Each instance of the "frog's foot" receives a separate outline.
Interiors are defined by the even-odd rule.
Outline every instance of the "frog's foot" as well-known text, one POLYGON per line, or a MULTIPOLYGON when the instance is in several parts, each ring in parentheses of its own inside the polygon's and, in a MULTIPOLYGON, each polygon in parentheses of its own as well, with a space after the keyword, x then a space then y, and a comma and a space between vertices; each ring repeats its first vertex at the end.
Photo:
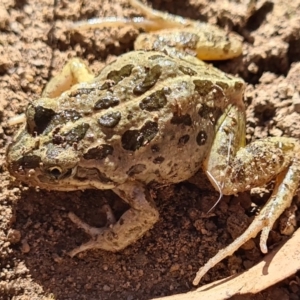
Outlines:
POLYGON ((74 249, 67 254, 72 257, 73 257, 79 253, 89 249, 95 248, 95 246, 97 235, 101 235, 105 229, 111 226, 116 223, 116 220, 114 215, 109 205, 105 204, 104 206, 103 204, 102 210, 105 211, 106 215, 107 221, 106 225, 102 228, 93 227, 89 225, 83 221, 73 213, 71 211, 68 215, 71 221, 86 232, 86 233, 92 237, 91 241, 78 247, 74 249))
POLYGON ((92 249, 100 249, 113 252, 120 251, 140 238, 155 224, 158 219, 158 213, 149 194, 144 186, 136 182, 130 182, 119 186, 112 190, 130 205, 130 209, 123 214, 117 222, 108 204, 104 207, 107 217, 107 222, 106 226, 99 228, 93 227, 84 222, 73 213, 69 213, 69 217, 73 223, 74 223, 92 237, 90 241, 72 250, 68 254, 72 257, 81 252, 92 249))
MULTIPOLYGON (((82 229, 89 235, 93 237, 99 234, 104 230, 101 228, 92 227, 83 221, 73 213, 71 211, 68 215, 68 216, 72 222, 82 229)), ((105 226, 103 228, 108 227, 116 223, 116 220, 114 215, 109 205, 105 204, 106 205, 103 205, 102 209, 106 214, 107 222, 105 226)))
POLYGON ((278 207, 283 206, 289 206, 289 201, 286 203, 281 197, 277 195, 277 199, 275 199, 279 188, 275 188, 274 192, 269 201, 247 229, 242 235, 237 238, 229 245, 223 249, 222 249, 213 257, 202 267, 198 271, 193 282, 194 285, 198 285, 201 279, 208 271, 225 258, 232 255, 236 251, 244 244, 250 239, 255 237, 262 231, 260 238, 260 248, 263 253, 268 253, 267 242, 268 236, 276 220, 278 219, 282 212, 278 207))

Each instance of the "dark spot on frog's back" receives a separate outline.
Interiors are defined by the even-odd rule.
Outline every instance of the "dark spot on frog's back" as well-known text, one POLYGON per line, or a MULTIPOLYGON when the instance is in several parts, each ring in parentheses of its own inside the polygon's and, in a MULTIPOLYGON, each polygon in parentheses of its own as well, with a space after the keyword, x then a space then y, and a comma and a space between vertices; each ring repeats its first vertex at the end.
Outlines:
POLYGON ((99 90, 107 90, 114 86, 115 84, 116 83, 110 80, 106 80, 108 81, 105 81, 101 87, 98 87, 99 90))
POLYGON ((143 99, 141 101, 139 105, 141 109, 148 111, 157 111, 162 108, 167 104, 167 100, 166 95, 170 93, 171 92, 169 88, 164 88, 155 92, 143 99))
POLYGON ((201 146, 205 145, 206 141, 207 141, 207 137, 208 137, 206 132, 204 131, 199 131, 198 136, 197 134, 196 140, 198 145, 201 146))
POLYGON ((216 85, 220 87, 224 90, 228 89, 229 85, 228 84, 224 82, 219 81, 215 83, 217 84, 216 85))
POLYGON ((174 113, 172 118, 171 120, 171 124, 175 124, 177 125, 182 124, 187 126, 191 126, 192 125, 192 121, 190 116, 189 114, 181 115, 177 114, 179 113, 174 113))
POLYGON ((159 157, 154 158, 153 163, 156 164, 161 164, 165 159, 165 158, 161 156, 157 156, 159 157))
POLYGON ((211 107, 205 104, 201 104, 201 106, 199 110, 198 111, 199 116, 204 119, 209 120, 211 120, 213 123, 218 120, 219 117, 221 116, 222 112, 221 108, 213 106, 211 107))
POLYGON ((180 148, 182 147, 189 141, 190 137, 189 135, 185 135, 181 137, 180 137, 178 141, 178 147, 180 148))
POLYGON ((134 90, 133 88, 133 93, 136 95, 140 95, 144 93, 148 90, 155 85, 161 75, 161 69, 162 69, 160 65, 156 65, 149 70, 145 69, 146 76, 143 81, 143 82, 135 86, 134 90))
POLYGON ((124 78, 130 76, 133 68, 134 68, 134 65, 131 64, 123 66, 120 70, 114 70, 108 73, 107 78, 109 80, 111 80, 115 82, 115 84, 116 84, 124 78))
POLYGON ((140 130, 128 130, 123 134, 121 139, 123 148, 126 150, 131 151, 135 151, 139 149, 141 147, 146 145, 157 135, 158 131, 158 123, 149 121, 147 121, 142 127, 140 130))
POLYGON ((63 144, 65 140, 64 136, 63 136, 59 134, 54 134, 52 138, 52 143, 55 145, 61 145, 63 144))
POLYGON ((64 134, 65 140, 70 144, 77 143, 82 140, 85 136, 86 133, 90 126, 86 123, 82 123, 76 126, 68 132, 64 134))
POLYGON ((107 157, 108 156, 113 154, 113 152, 114 148, 112 146, 105 144, 90 149, 83 155, 84 159, 90 160, 91 159, 97 160, 101 160, 107 157))
POLYGON ((201 96, 205 96, 209 94, 214 86, 214 85, 211 81, 207 80, 194 80, 193 82, 195 86, 195 91, 201 96))
POLYGON ((146 166, 143 164, 138 164, 133 166, 126 172, 128 176, 132 176, 142 173, 145 169, 146 171, 146 166))
POLYGON ((112 95, 108 95, 100 99, 95 103, 94 108, 96 110, 106 109, 112 107, 113 107, 119 104, 119 102, 120 102, 118 98, 112 95))
POLYGON ((33 105, 29 105, 26 111, 27 127, 28 132, 32 133, 33 135, 35 131, 37 134, 41 134, 44 131, 55 115, 55 111, 51 109, 40 106, 38 106, 34 107, 33 105))
POLYGON ((27 155, 29 156, 24 156, 19 159, 12 164, 12 168, 14 171, 18 171, 23 168, 26 169, 34 169, 39 167, 41 162, 41 158, 39 156, 33 155, 31 156, 27 155))
POLYGON ((103 115, 98 119, 98 123, 102 126, 108 128, 112 128, 114 127, 120 122, 121 118, 121 113, 117 111, 116 112, 112 111, 114 112, 109 112, 103 115))
POLYGON ((186 67, 181 65, 178 67, 180 71, 186 75, 188 75, 193 76, 197 74, 197 72, 188 67, 186 67))
POLYGON ((242 91, 244 89, 245 85, 243 82, 235 82, 235 83, 234 87, 237 92, 237 90, 242 91))

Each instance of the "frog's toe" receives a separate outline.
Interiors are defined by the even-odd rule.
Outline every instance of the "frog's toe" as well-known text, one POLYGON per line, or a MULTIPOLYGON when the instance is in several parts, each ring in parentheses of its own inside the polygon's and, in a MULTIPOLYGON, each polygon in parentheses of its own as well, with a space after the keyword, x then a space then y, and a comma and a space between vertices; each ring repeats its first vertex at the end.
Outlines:
POLYGON ((94 237, 102 233, 103 233, 104 228, 101 228, 93 227, 89 225, 83 221, 73 213, 71 211, 68 215, 68 216, 72 222, 78 226, 79 228, 83 229, 86 233, 92 237, 94 237))
POLYGON ((68 215, 68 216, 72 222, 82 229, 89 235, 92 237, 96 237, 98 235, 102 234, 105 228, 110 226, 116 223, 116 219, 110 206, 106 204, 102 206, 102 212, 103 210, 106 214, 106 218, 107 220, 106 225, 102 228, 93 227, 89 225, 83 221, 73 213, 71 211, 68 215))
POLYGON ((89 225, 83 221, 73 213, 71 211, 68 215, 71 221, 75 224, 80 228, 84 230, 87 234, 91 236, 91 240, 77 247, 69 252, 68 253, 69 256, 73 257, 77 255, 79 253, 88 250, 100 248, 104 248, 105 250, 106 242, 104 236, 105 231, 109 230, 109 228, 114 222, 115 224, 115 219, 113 214, 109 206, 108 205, 104 207, 104 209, 107 215, 107 221, 106 226, 98 228, 97 227, 93 227, 89 225))
POLYGON ((111 208, 108 204, 106 204, 102 206, 102 210, 106 213, 106 220, 107 218, 106 226, 108 227, 116 223, 116 219, 113 212, 111 208))
MULTIPOLYGON (((83 244, 68 252, 68 255, 72 257, 76 256, 78 253, 93 249, 101 249, 111 251, 115 251, 119 250, 118 246, 114 245, 112 239, 108 238, 113 235, 112 228, 116 221, 115 217, 109 205, 105 204, 101 209, 106 213, 106 217, 107 221, 105 226, 101 227, 94 227, 81 220, 78 216, 71 212, 68 215, 71 221, 86 232, 87 234, 91 236, 91 240, 83 244)), ((117 236, 115 239, 117 243, 117 236)))
POLYGON ((226 247, 222 249, 213 257, 202 267, 200 268, 195 277, 193 283, 194 285, 198 285, 202 277, 211 269, 217 264, 227 257, 230 256, 249 240, 254 237, 261 231, 265 228, 266 228, 265 223, 263 219, 261 213, 251 224, 248 228, 242 235, 237 238, 230 244, 226 247))

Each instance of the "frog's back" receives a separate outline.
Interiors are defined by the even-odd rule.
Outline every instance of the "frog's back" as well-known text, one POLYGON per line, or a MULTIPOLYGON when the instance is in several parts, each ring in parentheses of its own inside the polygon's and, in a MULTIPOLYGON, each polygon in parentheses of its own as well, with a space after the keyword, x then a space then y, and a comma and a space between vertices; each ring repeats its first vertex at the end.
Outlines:
POLYGON ((95 80, 100 91, 93 103, 94 118, 92 127, 97 138, 95 142, 87 146, 81 162, 82 166, 89 167, 94 163, 111 181, 120 182, 126 181, 128 177, 146 182, 153 180, 164 183, 181 181, 189 178, 200 168, 203 160, 209 150, 214 137, 214 127, 218 118, 228 103, 229 97, 239 84, 242 90, 241 80, 232 78, 220 71, 192 57, 185 57, 181 59, 158 52, 134 51, 120 57, 113 63, 105 67, 95 80))

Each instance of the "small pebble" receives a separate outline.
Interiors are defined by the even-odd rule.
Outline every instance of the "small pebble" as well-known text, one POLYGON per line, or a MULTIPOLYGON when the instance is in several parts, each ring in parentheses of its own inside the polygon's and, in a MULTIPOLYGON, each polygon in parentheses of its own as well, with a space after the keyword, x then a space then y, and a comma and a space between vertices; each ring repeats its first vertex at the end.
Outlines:
POLYGON ((170 269, 170 272, 174 272, 179 270, 180 269, 180 265, 177 263, 176 263, 172 265, 170 269))
POLYGON ((11 229, 10 229, 7 236, 8 241, 12 244, 16 244, 16 243, 20 242, 21 238, 21 232, 19 230, 11 229))
POLYGON ((103 291, 108 292, 112 289, 107 285, 104 285, 103 287, 103 291))
POLYGON ((22 240, 22 244, 21 249, 22 253, 29 253, 30 251, 30 247, 27 241, 28 240, 22 240))

